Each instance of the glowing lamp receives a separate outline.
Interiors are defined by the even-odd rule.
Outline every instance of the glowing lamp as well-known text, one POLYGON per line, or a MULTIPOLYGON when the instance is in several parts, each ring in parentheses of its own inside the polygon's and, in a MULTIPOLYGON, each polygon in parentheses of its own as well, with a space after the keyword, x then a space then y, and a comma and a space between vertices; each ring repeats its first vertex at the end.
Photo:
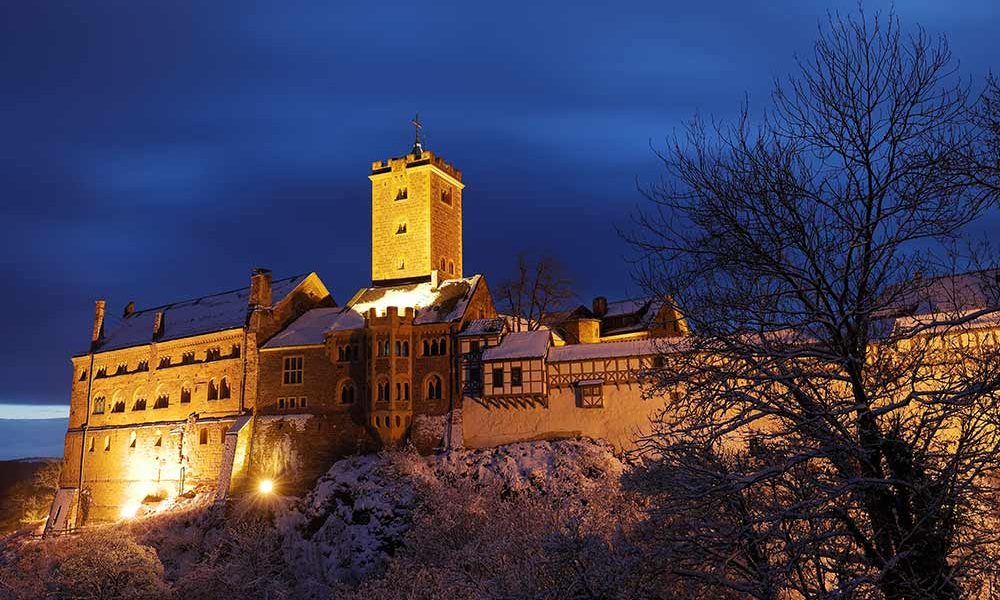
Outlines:
POLYGON ((259 482, 258 489, 260 493, 264 494, 268 494, 274 491, 273 481, 269 479, 264 479, 259 482))
POLYGON ((129 502, 122 506, 120 511, 120 515, 122 519, 130 519, 135 517, 141 505, 137 502, 129 502))

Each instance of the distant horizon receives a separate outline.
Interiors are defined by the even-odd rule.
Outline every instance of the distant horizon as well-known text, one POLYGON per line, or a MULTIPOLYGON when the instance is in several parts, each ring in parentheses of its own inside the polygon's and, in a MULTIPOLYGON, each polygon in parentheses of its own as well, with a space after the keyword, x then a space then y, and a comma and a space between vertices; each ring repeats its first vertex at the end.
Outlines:
POLYGON ((69 416, 69 404, 44 404, 12 403, 0 402, 0 420, 32 420, 65 419, 69 416))

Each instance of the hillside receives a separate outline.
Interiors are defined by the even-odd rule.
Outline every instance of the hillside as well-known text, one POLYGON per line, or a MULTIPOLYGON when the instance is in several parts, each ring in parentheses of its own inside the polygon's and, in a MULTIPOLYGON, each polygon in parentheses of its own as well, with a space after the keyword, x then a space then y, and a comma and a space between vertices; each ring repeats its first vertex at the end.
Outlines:
POLYGON ((582 561, 604 564, 592 573, 618 589, 631 583, 599 574, 620 560, 615 554, 628 546, 613 543, 635 520, 637 504, 620 491, 619 480, 624 468, 605 443, 588 440, 521 443, 488 450, 468 450, 424 457, 404 450, 356 457, 336 462, 303 499, 257 494, 219 508, 208 503, 211 490, 173 501, 172 508, 83 534, 4 548, 0 587, 8 585, 12 599, 44 594, 119 596, 127 588, 107 589, 109 581, 125 581, 135 597, 182 597, 221 598, 236 595, 279 598, 379 597, 482 597, 471 585, 495 585, 500 597, 554 597, 544 590, 562 590, 569 596, 599 583, 573 572, 582 561), (111 553, 129 557, 130 564, 112 564, 100 557, 111 553), (464 574, 471 570, 482 572, 474 581, 464 574))

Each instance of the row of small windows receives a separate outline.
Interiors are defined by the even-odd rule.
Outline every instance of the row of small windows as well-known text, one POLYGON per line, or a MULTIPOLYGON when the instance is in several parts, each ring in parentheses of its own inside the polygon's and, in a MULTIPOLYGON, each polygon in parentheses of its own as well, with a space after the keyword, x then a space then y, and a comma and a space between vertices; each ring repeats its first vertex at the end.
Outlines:
POLYGON ((307 397, 302 396, 300 397, 279 397, 277 400, 277 405, 279 410, 288 410, 300 408, 307 408, 307 397))
MULTIPOLYGON (((390 416, 376 416, 373 420, 374 426, 378 428, 386 427, 390 427, 392 421, 391 420, 390 416)), ((411 417, 406 415, 405 420, 399 415, 395 415, 395 427, 402 427, 405 421, 405 426, 409 427, 411 422, 411 417)))
POLYGON ((442 356, 447 355, 448 349, 447 338, 438 338, 440 339, 426 340, 428 339, 423 340, 423 355, 428 356, 442 356))
MULTIPOLYGON (((454 275, 455 273, 455 265, 453 261, 449 261, 447 264, 449 274, 454 275)), ((445 272, 446 262, 444 258, 440 259, 439 269, 441 272, 445 272)))
MULTIPOLYGON (((231 399, 231 388, 228 378, 224 377, 218 383, 213 379, 209 381, 207 399, 211 401, 231 399)), ((96 396, 93 402, 93 414, 104 414, 108 409, 108 403, 105 396, 96 396)), ((170 395, 164 393, 157 396, 152 409, 159 409, 168 408, 170 403, 170 395)), ((131 411, 141 411, 147 409, 147 401, 146 397, 138 396, 133 403, 131 411)), ((191 402, 192 393, 190 387, 182 387, 180 393, 180 403, 185 404, 191 402)), ((110 405, 110 413, 125 413, 126 404, 124 400, 119 400, 110 405)))
MULTIPOLYGON (((205 353, 204 363, 227 358, 237 358, 241 356, 240 345, 232 345, 229 355, 224 356, 220 347, 209 348, 205 353)), ((113 371, 112 376, 149 371, 149 360, 139 360, 134 371, 129 371, 127 363, 119 363, 113 371)), ((180 365, 197 363, 195 352, 189 351, 182 353, 180 365)), ((164 368, 172 366, 172 356, 163 356, 159 358, 158 368, 164 368)), ((107 366, 98 367, 94 378, 107 378, 109 370, 107 366)), ((78 380, 85 381, 87 377, 87 371, 83 369, 78 380)))
MULTIPOLYGON (((445 188, 441 190, 439 197, 440 201, 448 205, 452 205, 452 192, 451 188, 445 188)), ((398 187, 395 199, 397 202, 408 198, 408 187, 398 187)))
MULTIPOLYGON (((210 438, 210 427, 202 427, 199 433, 199 445, 208 445, 210 438)), ((128 446, 129 450, 137 448, 137 433, 134 431, 130 433, 128 446)), ((162 447, 162 432, 156 431, 154 438, 153 447, 162 447)), ((111 450, 111 436, 104 436, 103 443, 103 449, 106 453, 111 450)), ((89 441, 88 452, 94 452, 96 448, 96 437, 91 437, 89 441)), ((219 442, 225 444, 226 429, 222 428, 219 433, 219 442)))
MULTIPOLYGON (((523 372, 521 367, 511 367, 511 387, 522 387, 523 383, 523 372)), ((503 368, 495 368, 492 372, 492 383, 493 387, 504 387, 505 373, 503 368)))
POLYGON ((359 359, 359 347, 356 345, 346 345, 338 347, 338 360, 342 362, 349 361, 353 361, 359 359))

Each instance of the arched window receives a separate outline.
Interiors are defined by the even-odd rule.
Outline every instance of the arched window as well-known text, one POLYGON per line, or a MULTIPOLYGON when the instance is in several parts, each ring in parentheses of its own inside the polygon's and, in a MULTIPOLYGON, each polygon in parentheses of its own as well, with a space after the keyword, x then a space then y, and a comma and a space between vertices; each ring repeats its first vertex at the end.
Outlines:
POLYGON ((219 395, 219 399, 229 399, 231 396, 231 392, 229 383, 227 378, 223 377, 220 382, 219 395))
POLYGON ((402 356, 409 356, 409 345, 408 341, 403 341, 402 344, 402 356))
POLYGON ((449 274, 454 275, 455 273, 455 267, 454 262, 449 262, 449 274))
POLYGON ((439 351, 439 355, 447 355, 447 339, 442 337, 439 341, 438 347, 439 351))
POLYGON ((343 346, 339 346, 341 347, 338 347, 338 361, 342 362, 346 360, 345 357, 345 349, 343 346))
POLYGON ((384 381, 377 383, 377 398, 379 402, 384 402, 389 400, 389 383, 384 381))
POLYGON ((349 381, 343 384, 341 388, 340 398, 341 404, 353 404, 355 397, 355 388, 353 382, 349 381))
POLYGON ((429 356, 430 354, 430 346, 429 341, 425 339, 424 341, 423 339, 423 355, 425 356, 429 356))
POLYGON ((439 354, 438 349, 438 342, 436 339, 430 342, 430 355, 435 356, 439 354))
POLYGON ((181 403, 191 403, 191 389, 185 386, 181 389, 180 398, 181 403))
POLYGON ((440 258, 440 268, 439 270, 443 273, 445 270, 446 266, 446 262, 444 258, 440 258))
POLYGON ((442 381, 440 377, 435 374, 428 379, 426 399, 429 400, 437 400, 442 398, 442 381))
POLYGON ((94 403, 93 414, 102 414, 105 412, 106 400, 104 396, 100 396, 95 398, 94 403))
POLYGON ((403 355, 401 350, 402 346, 402 342, 399 340, 395 341, 396 356, 401 356, 403 355))
POLYGON ((210 401, 219 400, 219 392, 218 388, 214 379, 211 379, 209 382, 207 398, 210 401))
POLYGON ((165 393, 158 396, 154 404, 153 409, 161 409, 169 407, 169 396, 165 393))

